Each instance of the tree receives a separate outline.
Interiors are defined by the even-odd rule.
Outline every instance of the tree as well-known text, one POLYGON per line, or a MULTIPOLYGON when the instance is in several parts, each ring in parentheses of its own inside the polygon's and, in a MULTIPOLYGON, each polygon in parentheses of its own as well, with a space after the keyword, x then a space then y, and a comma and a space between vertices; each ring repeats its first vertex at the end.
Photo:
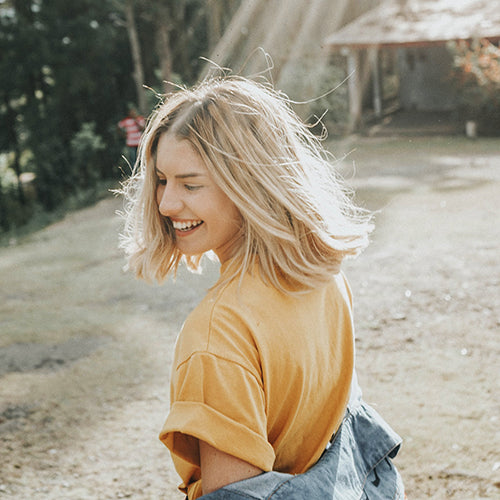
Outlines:
MULTIPOLYGON (((221 0, 207 3, 203 0, 82 0, 73 3, 66 0, 2 0, 0 4, 0 152, 7 161, 7 170, 19 178, 23 172, 35 172, 38 201, 45 209, 53 210, 70 195, 90 187, 101 179, 117 177, 122 140, 116 133, 116 123, 123 117, 128 105, 135 102, 146 115, 156 99, 154 93, 146 91, 143 86, 154 88, 158 92, 171 90, 161 82, 194 83, 204 63, 200 56, 208 56, 209 36, 212 44, 229 21, 240 0, 221 0)), ((14 215, 26 200, 20 182, 12 184, 10 173, 0 180, 0 204, 9 214, 2 221, 14 215)))
POLYGON ((134 78, 136 89, 138 106, 141 113, 147 113, 147 104, 143 86, 144 86, 144 72, 141 51, 141 47, 137 31, 134 9, 134 0, 127 0, 125 6, 126 24, 131 50, 134 69, 134 78))
POLYGON ((11 0, 0 9, 0 121, 3 125, 0 131, 0 149, 9 154, 11 166, 19 176, 23 168, 35 171, 39 200, 47 209, 53 209, 68 195, 78 189, 82 182, 72 157, 72 140, 84 123, 92 122, 96 123, 96 133, 103 138, 108 146, 93 166, 100 178, 113 175, 114 157, 119 156, 114 145, 114 123, 122 112, 119 100, 132 95, 133 89, 124 75, 130 74, 130 64, 122 64, 128 60, 120 29, 114 25, 112 3, 107 0, 83 0, 79 2, 27 0, 11 0))

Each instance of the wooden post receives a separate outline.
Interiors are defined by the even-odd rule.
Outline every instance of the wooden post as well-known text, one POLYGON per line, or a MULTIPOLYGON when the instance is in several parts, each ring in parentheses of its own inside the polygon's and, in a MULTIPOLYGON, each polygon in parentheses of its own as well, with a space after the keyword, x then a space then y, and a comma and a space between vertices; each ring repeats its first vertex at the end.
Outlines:
POLYGON ((347 57, 348 79, 349 101, 349 108, 350 114, 349 119, 348 130, 351 132, 357 129, 361 123, 362 111, 362 89, 360 61, 359 51, 354 49, 347 49, 344 53, 347 57))
POLYGON ((374 111, 377 118, 380 118, 382 115, 382 101, 381 80, 379 60, 379 49, 376 47, 370 47, 368 50, 370 65, 373 81, 373 101, 374 111))

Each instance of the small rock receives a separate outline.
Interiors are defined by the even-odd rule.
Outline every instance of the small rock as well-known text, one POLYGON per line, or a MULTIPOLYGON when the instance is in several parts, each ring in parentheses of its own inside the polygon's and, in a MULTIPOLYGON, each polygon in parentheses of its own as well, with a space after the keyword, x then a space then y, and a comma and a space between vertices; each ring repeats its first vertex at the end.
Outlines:
POLYGON ((393 312, 392 319, 394 320, 398 320, 398 321, 406 319, 406 315, 404 313, 400 312, 395 312, 394 314, 393 312))

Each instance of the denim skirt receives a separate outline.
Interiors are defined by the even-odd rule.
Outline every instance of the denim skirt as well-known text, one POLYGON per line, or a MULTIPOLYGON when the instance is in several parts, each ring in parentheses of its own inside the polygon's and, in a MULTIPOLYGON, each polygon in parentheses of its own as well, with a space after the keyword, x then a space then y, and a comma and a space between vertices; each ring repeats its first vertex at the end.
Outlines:
POLYGON ((305 473, 295 475, 273 471, 264 473, 249 479, 230 484, 200 498, 204 500, 333 500, 401 500, 405 498, 402 478, 391 460, 398 453, 402 440, 374 409, 359 399, 354 404, 350 404, 342 423, 319 461, 305 473))

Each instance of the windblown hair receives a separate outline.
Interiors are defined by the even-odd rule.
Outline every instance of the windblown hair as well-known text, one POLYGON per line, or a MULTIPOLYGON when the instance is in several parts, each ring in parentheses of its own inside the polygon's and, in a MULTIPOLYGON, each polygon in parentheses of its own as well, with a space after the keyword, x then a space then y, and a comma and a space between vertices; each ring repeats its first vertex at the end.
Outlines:
POLYGON ((330 157, 319 141, 293 111, 287 99, 269 86, 240 77, 227 76, 208 80, 191 89, 183 89, 168 95, 150 118, 139 151, 139 159, 130 178, 125 182, 122 192, 126 198, 125 225, 121 243, 128 256, 128 266, 139 278, 162 282, 170 272, 175 273, 183 258, 190 269, 198 270, 202 255, 183 256, 176 247, 174 230, 170 220, 160 215, 156 199, 157 179, 155 172, 156 155, 160 137, 167 132, 188 141, 200 156, 213 179, 237 207, 242 217, 242 242, 231 261, 231 279, 253 269, 256 262, 264 281, 283 291, 306 291, 330 280, 332 274, 339 272, 341 262, 345 257, 357 255, 368 243, 368 235, 372 228, 369 214, 353 205, 347 191, 335 173, 330 157))

